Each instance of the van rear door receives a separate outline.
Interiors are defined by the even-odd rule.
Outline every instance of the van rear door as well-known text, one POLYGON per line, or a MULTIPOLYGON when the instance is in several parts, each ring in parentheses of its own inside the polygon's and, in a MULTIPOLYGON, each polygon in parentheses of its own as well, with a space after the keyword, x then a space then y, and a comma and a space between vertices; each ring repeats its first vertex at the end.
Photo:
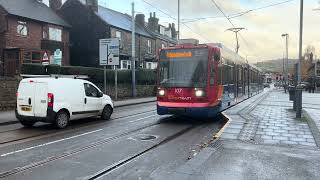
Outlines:
POLYGON ((45 117, 47 116, 48 98, 48 84, 45 82, 37 82, 34 91, 35 91, 34 102, 34 115, 37 117, 45 117))
POLYGON ((34 116, 34 101, 35 93, 34 89, 36 84, 31 80, 29 81, 25 81, 20 83, 18 90, 17 105, 17 110, 19 115, 26 116, 34 116))

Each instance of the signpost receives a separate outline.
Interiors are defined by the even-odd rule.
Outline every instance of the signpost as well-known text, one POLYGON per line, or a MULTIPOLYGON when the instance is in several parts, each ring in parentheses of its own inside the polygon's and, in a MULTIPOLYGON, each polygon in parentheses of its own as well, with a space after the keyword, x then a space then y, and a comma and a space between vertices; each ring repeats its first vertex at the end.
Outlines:
POLYGON ((114 66, 115 70, 115 98, 117 101, 117 67, 119 64, 119 40, 118 38, 112 38, 108 39, 100 39, 99 53, 100 57, 99 59, 101 67, 102 66, 104 66, 104 91, 106 94, 106 66, 109 65, 114 66))
POLYGON ((59 65, 61 66, 62 56, 62 51, 60 49, 56 49, 56 51, 54 53, 54 64, 59 65))
POLYGON ((49 62, 49 58, 47 52, 45 52, 42 58, 42 65, 49 65, 50 63, 49 62))

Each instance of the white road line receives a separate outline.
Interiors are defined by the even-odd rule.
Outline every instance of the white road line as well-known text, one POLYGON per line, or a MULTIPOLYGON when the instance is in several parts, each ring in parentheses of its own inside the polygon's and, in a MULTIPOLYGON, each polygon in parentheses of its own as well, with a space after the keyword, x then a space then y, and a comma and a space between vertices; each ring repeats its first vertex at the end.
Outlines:
POLYGON ((97 130, 88 132, 81 134, 66 138, 50 142, 27 148, 15 151, 0 155, 0 157, 3 157, 14 154, 26 151, 37 148, 49 145, 60 142, 72 139, 83 136, 90 134, 92 134, 103 130, 104 129, 99 129, 97 130))
POLYGON ((131 121, 128 122, 132 123, 135 122, 148 118, 157 116, 159 115, 153 115, 149 116, 141 118, 131 121))

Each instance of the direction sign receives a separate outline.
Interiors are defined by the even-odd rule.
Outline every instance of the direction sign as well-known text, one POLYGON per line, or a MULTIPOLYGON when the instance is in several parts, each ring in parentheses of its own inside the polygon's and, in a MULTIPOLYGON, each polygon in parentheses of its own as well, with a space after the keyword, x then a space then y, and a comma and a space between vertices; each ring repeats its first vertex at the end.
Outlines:
POLYGON ((109 39, 100 39, 100 43, 99 52, 100 57, 99 59, 100 61, 100 65, 104 66, 107 65, 119 65, 119 39, 117 38, 111 38, 109 39))
POLYGON ((62 51, 60 49, 56 49, 56 51, 54 53, 54 64, 60 65, 61 67, 62 55, 62 51))

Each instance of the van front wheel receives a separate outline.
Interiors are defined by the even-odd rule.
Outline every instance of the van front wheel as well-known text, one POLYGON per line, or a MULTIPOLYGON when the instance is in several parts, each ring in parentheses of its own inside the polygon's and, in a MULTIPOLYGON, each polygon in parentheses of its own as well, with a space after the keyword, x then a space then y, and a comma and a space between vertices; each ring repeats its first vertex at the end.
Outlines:
POLYGON ((112 107, 110 105, 106 105, 103 110, 102 114, 101 115, 101 119, 104 120, 109 120, 113 111, 112 107))
POLYGON ((31 127, 36 123, 33 121, 31 121, 19 120, 22 125, 26 127, 31 127))
POLYGON ((61 111, 57 113, 55 121, 55 126, 60 129, 61 129, 65 128, 68 124, 69 120, 69 116, 67 112, 63 111, 61 111))

